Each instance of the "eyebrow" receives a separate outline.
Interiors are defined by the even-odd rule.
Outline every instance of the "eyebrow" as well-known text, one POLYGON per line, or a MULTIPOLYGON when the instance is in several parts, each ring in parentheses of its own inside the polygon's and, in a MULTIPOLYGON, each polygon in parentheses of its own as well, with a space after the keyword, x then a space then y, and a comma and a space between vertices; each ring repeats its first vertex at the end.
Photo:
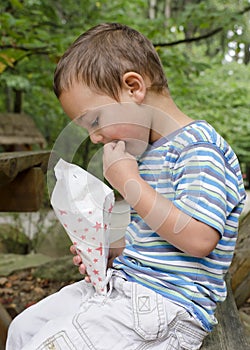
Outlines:
POLYGON ((82 115, 76 117, 75 119, 80 119, 84 117, 85 115, 86 117, 86 114, 91 110, 87 110, 82 113, 84 114, 80 114, 82 115))

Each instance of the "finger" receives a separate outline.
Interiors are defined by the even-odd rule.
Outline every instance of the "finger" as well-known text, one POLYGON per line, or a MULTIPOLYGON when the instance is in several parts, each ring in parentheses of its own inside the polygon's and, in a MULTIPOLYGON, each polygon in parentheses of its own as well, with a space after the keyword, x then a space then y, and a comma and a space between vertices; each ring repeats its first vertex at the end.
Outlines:
POLYGON ((70 252, 75 255, 77 254, 77 252, 75 246, 76 245, 71 245, 70 248, 70 252))
POLYGON ((104 151, 112 151, 116 146, 117 142, 113 141, 114 142, 108 142, 108 143, 104 145, 104 151))
POLYGON ((91 282, 91 280, 89 276, 86 276, 85 279, 86 282, 89 283, 91 282))
POLYGON ((79 266, 79 270, 80 274, 85 275, 85 279, 89 279, 90 282, 90 278, 87 274, 85 265, 81 263, 79 266))
POLYGON ((125 142, 120 140, 120 141, 117 142, 115 148, 117 150, 124 153, 125 151, 125 142))
POLYGON ((80 266, 80 265, 82 262, 82 260, 80 256, 78 255, 77 255, 73 257, 73 264, 76 266, 80 266))

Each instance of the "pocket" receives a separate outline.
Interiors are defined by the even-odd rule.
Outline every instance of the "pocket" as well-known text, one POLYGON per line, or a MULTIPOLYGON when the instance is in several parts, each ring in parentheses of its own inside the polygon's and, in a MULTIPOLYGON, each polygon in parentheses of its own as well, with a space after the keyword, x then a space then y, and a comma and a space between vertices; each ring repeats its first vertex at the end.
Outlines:
POLYGON ((45 340, 36 350, 77 350, 67 335, 65 331, 60 331, 62 332, 59 332, 45 340))
POLYGON ((164 304, 163 298, 160 294, 156 293, 148 288, 142 286, 136 283, 132 283, 132 303, 133 313, 134 329, 143 339, 148 340, 154 340, 160 338, 167 333, 167 319, 164 304))
POLYGON ((205 331, 199 331, 199 332, 195 329, 196 328, 191 326, 189 327, 185 325, 187 324, 183 325, 182 323, 178 323, 176 326, 176 335, 181 349, 192 350, 199 350, 202 345, 204 338, 207 334, 205 331))

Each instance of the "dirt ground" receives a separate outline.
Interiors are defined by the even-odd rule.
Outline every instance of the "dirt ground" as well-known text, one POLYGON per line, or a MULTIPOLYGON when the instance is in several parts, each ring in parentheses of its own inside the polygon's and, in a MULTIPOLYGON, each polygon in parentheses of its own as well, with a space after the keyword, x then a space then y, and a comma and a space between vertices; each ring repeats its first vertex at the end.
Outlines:
POLYGON ((14 273, 6 277, 0 277, 0 302, 6 309, 11 316, 13 318, 22 311, 26 308, 47 296, 57 291, 64 286, 73 282, 74 281, 66 281, 62 282, 58 281, 52 281, 47 279, 43 279, 35 276, 35 268, 31 268, 20 271, 14 273))

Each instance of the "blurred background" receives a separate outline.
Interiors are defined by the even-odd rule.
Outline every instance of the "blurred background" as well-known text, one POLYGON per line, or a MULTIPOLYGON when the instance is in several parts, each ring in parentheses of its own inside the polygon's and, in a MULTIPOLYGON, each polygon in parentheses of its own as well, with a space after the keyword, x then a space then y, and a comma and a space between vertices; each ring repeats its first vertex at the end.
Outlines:
MULTIPOLYGON (((195 119, 206 119, 229 142, 239 158, 247 191, 250 183, 250 120, 249 116, 250 98, 250 0, 105 0, 101 1, 87 0, 1 0, 0 7, 0 278, 0 302, 13 317, 27 305, 43 297, 63 284, 81 277, 72 265, 68 249, 70 242, 54 217, 49 204, 48 188, 45 181, 48 159, 58 137, 69 122, 62 110, 52 88, 54 70, 59 59, 69 45, 85 30, 102 22, 120 22, 131 26, 146 35, 153 43, 162 60, 173 98, 184 113, 195 119), (47 265, 51 260, 56 271, 51 271, 47 265), (57 259, 56 267, 53 259, 57 259)), ((245 265, 239 282, 247 281, 240 289, 250 291, 249 256, 249 223, 245 223, 242 233, 240 256, 245 265)), ((92 145, 85 136, 84 141, 75 153, 74 162, 85 168, 98 152, 97 145, 92 145)), ((249 317, 250 312, 245 303, 249 301, 250 293, 237 292, 243 297, 237 306, 245 308, 243 317, 249 317)), ((60 145, 66 152, 71 145, 69 141, 60 145)), ((245 218, 250 208, 248 201, 243 214, 245 218)), ((234 272, 240 270, 238 259, 234 266, 234 272)), ((91 163, 98 168, 99 160, 91 163)))

